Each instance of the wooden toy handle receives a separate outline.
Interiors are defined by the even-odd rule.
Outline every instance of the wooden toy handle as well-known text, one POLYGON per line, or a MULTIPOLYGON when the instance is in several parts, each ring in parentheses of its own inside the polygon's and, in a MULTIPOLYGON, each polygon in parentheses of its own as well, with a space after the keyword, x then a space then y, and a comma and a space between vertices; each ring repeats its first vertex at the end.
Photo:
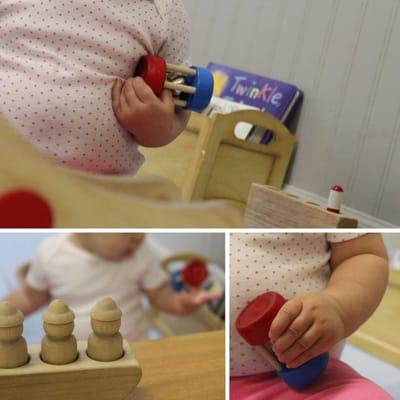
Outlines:
POLYGON ((180 73, 186 75, 192 76, 196 76, 196 71, 190 68, 173 64, 167 63, 167 70, 170 71, 180 73))
POLYGON ((164 84, 164 88, 166 89, 183 92, 189 94, 195 94, 196 92, 196 88, 186 85, 166 81, 164 84))

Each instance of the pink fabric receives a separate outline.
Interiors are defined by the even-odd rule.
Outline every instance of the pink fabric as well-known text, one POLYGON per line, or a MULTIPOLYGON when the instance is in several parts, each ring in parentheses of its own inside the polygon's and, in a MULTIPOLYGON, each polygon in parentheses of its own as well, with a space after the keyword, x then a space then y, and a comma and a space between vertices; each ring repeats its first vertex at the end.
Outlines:
POLYGON ((344 363, 338 360, 331 360, 327 369, 323 375, 311 388, 298 392, 291 389, 274 373, 268 373, 238 377, 232 377, 230 381, 230 396, 231 400, 272 400, 276 399, 283 400, 368 400, 394 400, 391 396, 381 388, 369 380, 363 377, 350 367, 344 363))
POLYGON ((135 173, 143 162, 133 135, 124 130, 118 123, 113 113, 111 101, 111 88, 115 78, 127 79, 132 76, 140 56, 148 54, 157 54, 176 64, 188 63, 189 34, 188 19, 180 0, 1 0, 0 8, 0 113, 8 119, 27 140, 46 156, 65 166, 88 171, 114 174, 135 173))

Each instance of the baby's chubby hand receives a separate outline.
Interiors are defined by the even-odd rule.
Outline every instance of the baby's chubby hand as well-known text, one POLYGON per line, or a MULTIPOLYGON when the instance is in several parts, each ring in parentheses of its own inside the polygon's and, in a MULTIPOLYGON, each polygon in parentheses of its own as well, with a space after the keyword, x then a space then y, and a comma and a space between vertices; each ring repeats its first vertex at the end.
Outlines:
POLYGON ((300 295, 288 301, 280 310, 273 321, 269 333, 269 337, 273 345, 273 349, 279 360, 289 368, 296 368, 315 357, 325 352, 327 352, 344 337, 345 328, 341 311, 334 298, 323 292, 319 293, 309 293, 300 295))
POLYGON ((190 290, 176 294, 177 310, 179 314, 183 315, 188 314, 194 311, 199 307, 209 301, 221 299, 222 294, 203 290, 189 289, 190 290))
POLYGON ((118 79, 114 83, 112 90, 112 106, 117 119, 124 128, 134 135, 138 144, 148 147, 157 147, 165 144, 165 139, 162 137, 168 137, 174 128, 175 107, 172 94, 170 90, 164 90, 160 98, 157 97, 149 86, 144 81, 141 77, 129 78, 124 82, 118 79))

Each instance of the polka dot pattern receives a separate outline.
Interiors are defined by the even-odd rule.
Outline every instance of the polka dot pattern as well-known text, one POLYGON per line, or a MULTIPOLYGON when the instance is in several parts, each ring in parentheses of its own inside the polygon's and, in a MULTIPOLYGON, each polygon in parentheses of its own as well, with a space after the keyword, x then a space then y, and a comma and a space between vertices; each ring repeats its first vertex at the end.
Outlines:
MULTIPOLYGON (((273 371, 272 367, 263 360, 254 349, 245 342, 238 334, 235 328, 235 321, 241 310, 254 298, 270 290, 278 292, 288 299, 305 292, 320 291, 325 288, 330 276, 330 269, 329 265, 330 253, 329 242, 340 242, 356 238, 360 234, 325 234, 289 233, 275 234, 265 233, 250 234, 240 233, 230 235, 230 268, 231 272, 230 327, 231 340, 230 357, 230 376, 241 376, 273 371)), ((333 351, 333 355, 340 353, 341 345, 333 351)))
POLYGON ((179 0, 59 0, 8 0, 0 2, 0 88, 2 95, 0 102, 0 111, 17 129, 28 140, 45 155, 65 166, 88 171, 114 174, 135 173, 143 162, 143 157, 139 152, 133 136, 119 125, 113 113, 111 102, 111 88, 115 77, 126 79, 132 76, 139 58, 146 54, 158 54, 166 58, 168 62, 179 64, 188 63, 189 35, 187 16, 179 0))

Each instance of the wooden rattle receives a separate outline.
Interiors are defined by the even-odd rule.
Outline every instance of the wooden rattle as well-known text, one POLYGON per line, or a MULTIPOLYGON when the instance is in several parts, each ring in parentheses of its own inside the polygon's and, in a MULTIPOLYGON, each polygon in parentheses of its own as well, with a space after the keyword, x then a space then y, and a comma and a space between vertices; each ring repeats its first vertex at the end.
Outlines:
POLYGON ((273 352, 268 338, 268 334, 273 320, 287 300, 278 293, 271 291, 257 297, 244 308, 236 319, 236 328, 241 337, 251 345, 255 347, 256 351, 268 362, 273 366, 279 376, 284 380, 287 385, 296 390, 300 390, 310 385, 319 378, 326 368, 329 360, 329 353, 324 353, 307 362, 301 366, 297 368, 290 369, 281 364, 273 352))
POLYGON ((214 88, 214 81, 211 72, 206 69, 194 66, 190 68, 167 63, 162 57, 151 55, 147 55, 141 58, 135 71, 134 76, 142 77, 145 82, 150 86, 155 94, 160 97, 165 88, 174 92, 174 102, 176 106, 201 113, 209 104, 211 100, 214 88), (169 77, 173 77, 172 81, 169 77))

